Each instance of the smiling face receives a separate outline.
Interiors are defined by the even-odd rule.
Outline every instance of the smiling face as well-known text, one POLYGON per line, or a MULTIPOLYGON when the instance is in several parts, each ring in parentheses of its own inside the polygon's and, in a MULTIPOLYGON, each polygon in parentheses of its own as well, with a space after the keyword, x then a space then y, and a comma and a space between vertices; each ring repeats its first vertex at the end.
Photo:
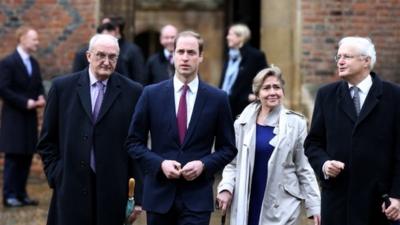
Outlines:
POLYGON ((357 46, 348 44, 342 44, 339 48, 337 54, 337 65, 339 77, 354 85, 355 85, 362 81, 369 73, 370 58, 361 54, 361 52, 357 46))
POLYGON ((195 78, 198 72, 199 65, 203 59, 202 53, 200 52, 199 45, 199 40, 192 36, 182 36, 177 39, 173 58, 176 71, 175 73, 178 79, 179 79, 183 82, 189 82, 195 78))
POLYGON ((174 42, 177 35, 177 30, 174 26, 170 25, 168 25, 162 28, 160 36, 160 41, 161 45, 165 48, 170 52, 173 52, 174 48, 174 42))
POLYGON ((282 99, 284 95, 282 85, 278 78, 274 76, 270 76, 266 77, 260 89, 257 97, 260 101, 263 108, 270 110, 275 107, 281 105, 282 99))
POLYGON ((107 37, 102 36, 93 45, 91 49, 87 53, 87 58, 89 62, 89 67, 91 71, 95 76, 98 80, 104 80, 108 78, 114 71, 116 66, 119 52, 119 48, 118 44, 107 37))

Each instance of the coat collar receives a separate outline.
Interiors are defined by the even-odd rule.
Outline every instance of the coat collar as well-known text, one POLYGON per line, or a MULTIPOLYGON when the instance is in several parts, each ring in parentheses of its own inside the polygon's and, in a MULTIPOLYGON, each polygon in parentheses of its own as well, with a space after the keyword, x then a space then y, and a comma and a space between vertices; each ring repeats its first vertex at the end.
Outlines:
POLYGON ((361 109, 359 117, 357 118, 353 102, 351 98, 350 93, 347 82, 343 81, 341 82, 337 92, 338 98, 338 102, 339 108, 341 108, 350 119, 358 124, 363 121, 372 110, 379 102, 382 95, 382 80, 373 72, 370 73, 373 82, 371 87, 367 95, 367 97, 361 109))
POLYGON ((92 120, 91 100, 90 95, 90 89, 89 74, 88 69, 86 69, 80 73, 80 77, 78 81, 77 88, 78 94, 85 112, 86 112, 87 116, 91 119, 93 124, 98 123, 103 118, 106 113, 110 108, 112 104, 121 91, 121 86, 120 81, 117 76, 114 72, 110 77, 107 83, 107 87, 106 91, 97 121, 92 120))

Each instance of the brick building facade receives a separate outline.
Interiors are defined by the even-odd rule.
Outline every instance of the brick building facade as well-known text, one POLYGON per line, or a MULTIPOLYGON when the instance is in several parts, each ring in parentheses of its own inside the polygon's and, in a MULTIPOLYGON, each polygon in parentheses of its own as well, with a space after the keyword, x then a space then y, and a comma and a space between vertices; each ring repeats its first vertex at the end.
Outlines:
MULTIPOLYGON (((286 97, 291 107, 302 110, 301 103, 305 97, 302 90, 313 94, 321 84, 337 79, 334 58, 338 40, 342 37, 348 35, 370 36, 376 45, 377 57, 376 71, 388 79, 400 84, 400 77, 396 75, 400 69, 400 0, 351 0, 347 1, 335 0, 256 0, 261 4, 260 33, 260 47, 266 52, 270 62, 281 67, 288 82, 286 97)), ((128 19, 126 32, 128 37, 133 39, 134 35, 149 32, 156 32, 165 23, 173 23, 180 29, 196 29, 205 37, 206 47, 206 60, 201 69, 205 80, 215 85, 219 82, 224 46, 224 38, 228 22, 225 7, 231 3, 227 0, 210 1, 178 0, 153 0, 149 1, 131 0, 2 0, 0 4, 0 59, 14 50, 16 42, 14 35, 16 27, 26 24, 34 26, 40 33, 40 50, 36 55, 41 65, 44 78, 48 80, 57 75, 66 73, 70 71, 75 51, 88 41, 102 15, 119 13, 128 19)), ((158 42, 157 37, 152 40, 158 42)))

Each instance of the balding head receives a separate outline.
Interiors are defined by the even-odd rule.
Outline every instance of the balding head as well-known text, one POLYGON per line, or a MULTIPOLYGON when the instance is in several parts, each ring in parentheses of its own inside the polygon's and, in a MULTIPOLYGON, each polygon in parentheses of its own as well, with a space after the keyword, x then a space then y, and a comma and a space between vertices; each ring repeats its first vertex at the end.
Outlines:
POLYGON ((87 58, 89 62, 89 67, 90 71, 94 74, 97 79, 102 80, 106 79, 114 72, 118 58, 119 52, 118 40, 114 37, 108 34, 95 34, 91 39, 89 43, 89 48, 87 52, 87 58))
POLYGON ((174 48, 174 42, 178 32, 176 27, 172 25, 167 25, 163 27, 162 28, 160 31, 160 42, 162 46, 170 52, 173 52, 174 48))

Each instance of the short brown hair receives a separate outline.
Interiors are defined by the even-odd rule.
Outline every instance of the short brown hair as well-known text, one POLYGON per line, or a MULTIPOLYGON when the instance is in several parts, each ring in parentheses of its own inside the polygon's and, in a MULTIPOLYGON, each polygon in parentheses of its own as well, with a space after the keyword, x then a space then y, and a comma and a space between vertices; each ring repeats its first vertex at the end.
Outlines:
POLYGON ((280 68, 277 67, 272 65, 270 68, 267 68, 263 69, 257 73, 258 74, 254 77, 252 87, 252 91, 257 97, 263 84, 266 78, 272 76, 276 77, 280 83, 283 91, 285 82, 282 76, 282 72, 281 72, 280 68))
POLYGON ((174 44, 174 49, 176 49, 177 42, 179 38, 184 37, 193 37, 197 39, 198 40, 199 50, 199 54, 201 55, 203 51, 204 43, 203 39, 201 38, 200 34, 197 33, 193 31, 183 31, 179 33, 175 39, 174 44))

